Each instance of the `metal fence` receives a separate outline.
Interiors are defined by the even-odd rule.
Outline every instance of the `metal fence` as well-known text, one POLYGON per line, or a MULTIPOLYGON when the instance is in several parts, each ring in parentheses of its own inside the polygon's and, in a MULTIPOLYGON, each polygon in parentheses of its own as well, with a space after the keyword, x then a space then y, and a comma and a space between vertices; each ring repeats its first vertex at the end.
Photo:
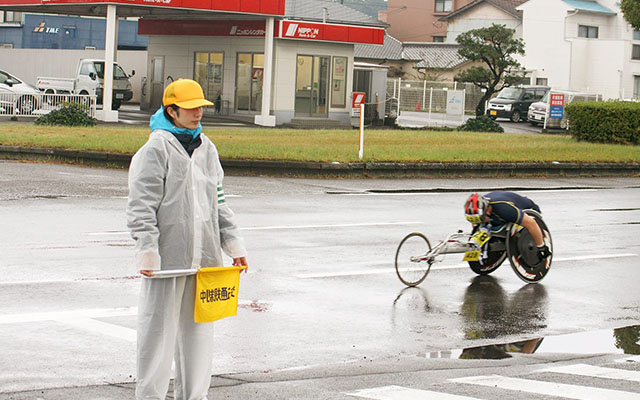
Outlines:
POLYGON ((21 94, 1 91, 0 94, 0 117, 26 117, 37 118, 61 107, 66 104, 72 103, 81 105, 86 111, 89 116, 95 117, 96 113, 96 96, 86 95, 45 94, 44 93, 32 94, 21 94))
POLYGON ((446 110, 448 90, 465 90, 465 112, 469 113, 473 113, 482 96, 481 88, 469 83, 445 82, 438 82, 414 80, 405 80, 399 78, 387 81, 387 93, 393 98, 397 99, 397 103, 398 111, 420 111, 438 113, 444 113, 446 110))

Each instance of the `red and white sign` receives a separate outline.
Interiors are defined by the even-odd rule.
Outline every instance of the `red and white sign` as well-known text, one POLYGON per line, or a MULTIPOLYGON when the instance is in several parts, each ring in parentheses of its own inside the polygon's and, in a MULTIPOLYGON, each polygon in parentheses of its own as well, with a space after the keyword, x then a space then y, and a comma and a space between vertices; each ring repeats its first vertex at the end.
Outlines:
POLYGON ((384 40, 384 28, 341 25, 316 23, 295 21, 286 21, 282 20, 279 25, 276 33, 276 37, 287 39, 293 39, 312 40, 336 42, 376 44, 382 45, 384 40))
POLYGON ((365 100, 366 94, 365 92, 353 92, 352 95, 352 106, 351 115, 354 117, 359 117, 360 115, 361 104, 365 104, 365 100))
POLYGON ((125 5, 160 7, 182 9, 191 9, 253 14, 275 15, 284 16, 285 6, 285 0, 105 0, 85 0, 81 1, 77 0, 0 0, 0 5, 17 6, 32 6, 57 4, 70 6, 77 5, 79 6, 94 3, 104 4, 125 5))
POLYGON ((191 35, 202 36, 265 37, 265 21, 216 21, 213 23, 209 20, 148 20, 142 19, 138 21, 138 33, 146 35, 191 35))
POLYGON ((550 97, 550 105, 553 106, 564 106, 565 99, 565 95, 563 94, 551 94, 550 97))

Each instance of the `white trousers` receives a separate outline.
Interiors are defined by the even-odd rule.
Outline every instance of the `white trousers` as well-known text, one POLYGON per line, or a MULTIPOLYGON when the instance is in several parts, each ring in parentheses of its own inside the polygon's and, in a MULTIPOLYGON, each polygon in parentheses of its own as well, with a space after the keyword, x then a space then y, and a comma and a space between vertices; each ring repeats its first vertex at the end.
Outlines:
POLYGON ((165 400, 171 376, 172 360, 175 360, 174 394, 176 400, 206 400, 211 379, 213 348, 213 323, 195 323, 193 318, 196 284, 195 276, 155 279, 143 278, 139 301, 137 339, 137 375, 136 400, 165 400))

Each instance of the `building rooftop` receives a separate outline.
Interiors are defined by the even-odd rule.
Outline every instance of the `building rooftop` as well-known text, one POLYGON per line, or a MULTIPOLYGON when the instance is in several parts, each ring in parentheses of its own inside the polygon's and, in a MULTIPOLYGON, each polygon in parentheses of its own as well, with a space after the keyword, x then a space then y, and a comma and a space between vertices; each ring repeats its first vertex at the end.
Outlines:
POLYGON ((322 22, 325 15, 326 8, 326 23, 333 23, 343 24, 347 23, 361 25, 385 27, 388 25, 366 14, 336 2, 321 0, 287 0, 285 4, 285 17, 289 19, 299 19, 307 21, 315 21, 322 22))
POLYGON ((515 19, 522 20, 522 12, 515 8, 527 1, 528 0, 476 0, 440 18, 441 21, 448 21, 456 18, 473 8, 483 3, 489 4, 501 10, 514 17, 515 19))
POLYGON ((406 58, 419 60, 416 66, 417 68, 438 69, 447 69, 456 67, 467 62, 465 58, 459 55, 458 50, 461 47, 457 44, 445 43, 423 42, 419 43, 413 42, 408 42, 404 44, 404 54, 406 58))
POLYGON ((566 3, 572 7, 576 10, 589 12, 603 14, 611 15, 615 15, 617 13, 610 9, 600 4, 595 1, 583 0, 562 0, 566 3))
POLYGON ((413 61, 417 63, 415 67, 432 69, 433 68, 454 68, 468 61, 458 54, 459 45, 450 43, 418 42, 407 42, 403 43, 386 33, 383 46, 376 45, 356 44, 354 47, 354 59, 362 59, 386 61, 413 61))

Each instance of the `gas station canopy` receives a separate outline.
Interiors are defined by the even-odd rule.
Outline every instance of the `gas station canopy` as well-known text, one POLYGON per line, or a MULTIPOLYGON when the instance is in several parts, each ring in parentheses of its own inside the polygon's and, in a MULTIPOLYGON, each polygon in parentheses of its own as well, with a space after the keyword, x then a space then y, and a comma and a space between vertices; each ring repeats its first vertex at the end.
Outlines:
POLYGON ((89 16, 103 16, 107 14, 107 6, 112 5, 118 6, 118 17, 140 17, 149 16, 170 18, 176 16, 184 17, 189 15, 200 16, 214 12, 221 13, 248 14, 274 16, 284 16, 285 10, 285 0, 112 0, 108 1, 98 0, 87 0, 83 1, 69 0, 0 0, 0 9, 16 11, 89 16))

